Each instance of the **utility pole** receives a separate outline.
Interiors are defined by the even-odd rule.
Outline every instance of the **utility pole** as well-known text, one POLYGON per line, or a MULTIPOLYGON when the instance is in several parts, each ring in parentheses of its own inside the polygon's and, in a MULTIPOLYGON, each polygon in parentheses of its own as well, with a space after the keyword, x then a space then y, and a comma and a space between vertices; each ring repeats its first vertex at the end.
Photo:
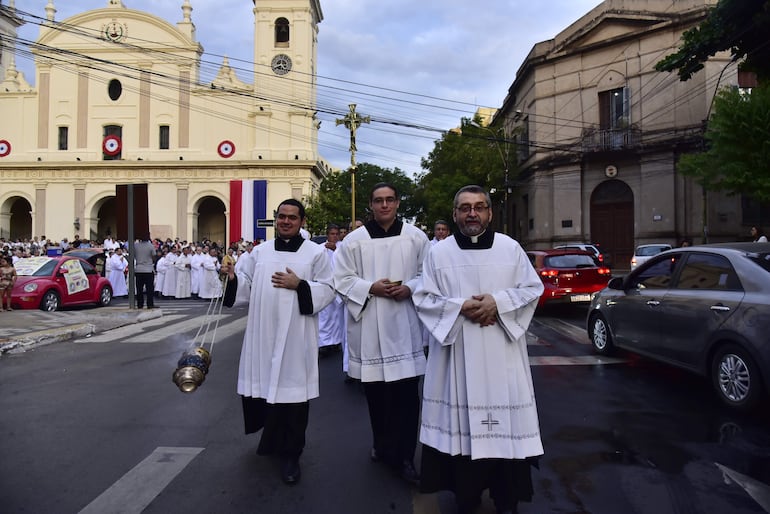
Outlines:
POLYGON ((344 118, 335 120, 337 126, 343 124, 350 132, 350 145, 349 150, 351 154, 351 160, 350 158, 351 168, 351 226, 355 225, 356 214, 355 205, 355 175, 357 171, 355 157, 356 149, 355 135, 358 128, 362 123, 370 123, 371 119, 369 116, 361 117, 355 110, 357 104, 349 104, 349 111, 344 118))

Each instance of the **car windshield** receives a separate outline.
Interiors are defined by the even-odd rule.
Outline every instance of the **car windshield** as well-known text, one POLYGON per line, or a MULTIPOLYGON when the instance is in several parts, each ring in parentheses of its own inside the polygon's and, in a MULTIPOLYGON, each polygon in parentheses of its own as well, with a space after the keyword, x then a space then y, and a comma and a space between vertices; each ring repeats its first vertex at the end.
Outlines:
POLYGON ((770 273, 770 253, 759 253, 755 254, 748 254, 748 259, 756 263, 766 272, 770 273))
POLYGON ((50 276, 52 275, 58 261, 47 257, 34 257, 36 258, 21 259, 14 265, 19 276, 50 276))
POLYGON ((637 248, 636 255, 639 256, 652 256, 656 255, 662 251, 670 249, 670 246, 660 245, 655 246, 649 246, 641 247, 637 248))
POLYGON ((594 267, 595 263, 593 259, 590 255, 580 254, 569 254, 565 255, 558 255, 547 257, 544 261, 544 266, 551 268, 577 268, 594 267))

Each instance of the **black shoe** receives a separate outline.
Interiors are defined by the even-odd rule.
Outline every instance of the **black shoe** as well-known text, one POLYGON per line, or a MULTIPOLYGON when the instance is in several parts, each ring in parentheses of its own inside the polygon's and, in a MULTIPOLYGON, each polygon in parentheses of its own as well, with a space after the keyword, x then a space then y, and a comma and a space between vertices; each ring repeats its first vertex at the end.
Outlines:
POLYGON ((296 485, 299 481, 301 476, 301 472, 298 460, 298 458, 286 458, 283 463, 282 468, 282 479, 286 484, 291 485, 296 485))
POLYGON ((404 460, 400 468, 399 475, 402 479, 411 484, 415 485, 419 485, 420 481, 420 476, 416 470, 412 462, 408 460, 404 460))

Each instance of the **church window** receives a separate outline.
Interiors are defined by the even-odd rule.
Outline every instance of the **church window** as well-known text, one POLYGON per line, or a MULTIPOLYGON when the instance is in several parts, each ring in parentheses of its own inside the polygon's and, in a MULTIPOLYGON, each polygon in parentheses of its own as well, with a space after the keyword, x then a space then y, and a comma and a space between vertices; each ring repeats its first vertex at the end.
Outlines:
POLYGON ((68 150, 68 126, 58 126, 58 150, 68 150))
POLYGON ((629 125, 629 101, 628 88, 625 87, 599 93, 599 121, 601 130, 616 129, 626 129, 629 125))
POLYGON ((111 100, 116 101, 121 97, 122 93, 122 85, 120 81, 116 79, 112 79, 108 85, 108 94, 111 100))
MULTIPOLYGON (((119 141, 122 141, 122 127, 118 125, 106 125, 103 129, 103 137, 106 138, 109 136, 113 136, 117 137, 119 141)), ((122 149, 113 155, 108 155, 107 153, 103 153, 103 160, 118 160, 122 159, 122 149)))
POLYGON ((170 149, 170 126, 166 125, 159 125, 159 149, 170 149))
POLYGON ((280 17, 275 22, 275 47, 288 47, 290 40, 290 29, 289 22, 286 18, 280 17))

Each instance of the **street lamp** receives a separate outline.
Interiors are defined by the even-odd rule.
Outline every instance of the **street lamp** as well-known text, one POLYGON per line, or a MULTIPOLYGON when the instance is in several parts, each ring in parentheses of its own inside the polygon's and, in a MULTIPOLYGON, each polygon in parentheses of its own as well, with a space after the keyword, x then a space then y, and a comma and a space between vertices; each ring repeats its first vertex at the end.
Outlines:
POLYGON ((505 129, 505 124, 497 133, 488 127, 481 124, 474 120, 469 123, 475 127, 488 132, 491 136, 501 158, 504 168, 504 190, 503 209, 504 213, 503 218, 503 233, 508 234, 508 221, 509 217, 508 206, 509 184, 509 165, 507 156, 508 152, 508 138, 505 129), (503 140, 506 146, 504 153, 503 151, 498 134, 502 130, 503 140))

